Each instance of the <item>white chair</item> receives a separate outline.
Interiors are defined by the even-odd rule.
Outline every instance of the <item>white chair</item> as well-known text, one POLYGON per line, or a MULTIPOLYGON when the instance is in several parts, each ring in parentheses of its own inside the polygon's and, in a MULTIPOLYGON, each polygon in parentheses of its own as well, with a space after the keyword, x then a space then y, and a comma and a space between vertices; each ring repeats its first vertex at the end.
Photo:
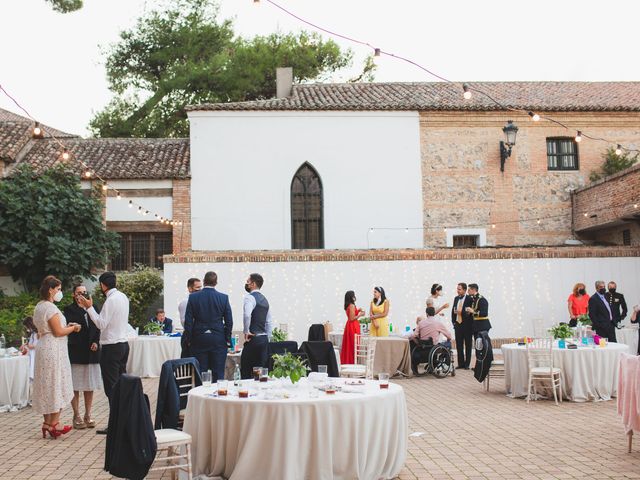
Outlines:
POLYGON ((191 480, 192 476, 191 449, 192 437, 188 434, 179 430, 171 429, 155 430, 155 434, 157 443, 157 454, 152 467, 149 472, 156 471, 170 471, 172 480, 176 478, 176 472, 181 470, 187 473, 187 480, 191 480), (166 462, 166 464, 157 467, 153 467, 158 462, 166 462), (167 452, 167 456, 160 456, 165 451, 167 452), (184 453, 179 450, 184 446, 184 453))
POLYGON ((368 336, 363 336, 359 334, 355 334, 354 349, 355 347, 355 364, 343 364, 340 368, 340 376, 344 377, 373 379, 373 369, 375 353, 376 339, 368 336))
POLYGON ((562 370, 553 366, 553 357, 552 350, 554 342, 552 338, 536 338, 526 345, 529 370, 527 404, 531 398, 532 390, 535 397, 537 397, 536 381, 550 380, 556 405, 558 405, 558 397, 562 403, 562 384, 561 380, 562 370))

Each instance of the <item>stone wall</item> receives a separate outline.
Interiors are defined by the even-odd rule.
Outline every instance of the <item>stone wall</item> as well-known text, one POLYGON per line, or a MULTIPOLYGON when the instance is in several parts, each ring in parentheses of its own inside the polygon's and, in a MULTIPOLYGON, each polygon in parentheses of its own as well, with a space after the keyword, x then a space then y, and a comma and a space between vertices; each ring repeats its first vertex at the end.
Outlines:
MULTIPOLYGON (((526 115, 503 112, 423 112, 420 117, 424 218, 424 244, 426 248, 446 246, 444 228, 486 228, 488 245, 560 245, 571 236, 571 190, 587 185, 589 173, 601 165, 608 144, 584 139, 578 146, 579 170, 567 171, 548 171, 547 165, 546 137, 572 137, 576 133, 544 121, 534 122, 526 115), (499 142, 503 139, 502 128, 508 120, 513 120, 519 128, 516 144, 510 158, 506 159, 505 172, 500 172, 499 142)), ((613 139, 632 148, 640 147, 640 113, 553 113, 553 118, 595 136, 613 139)))

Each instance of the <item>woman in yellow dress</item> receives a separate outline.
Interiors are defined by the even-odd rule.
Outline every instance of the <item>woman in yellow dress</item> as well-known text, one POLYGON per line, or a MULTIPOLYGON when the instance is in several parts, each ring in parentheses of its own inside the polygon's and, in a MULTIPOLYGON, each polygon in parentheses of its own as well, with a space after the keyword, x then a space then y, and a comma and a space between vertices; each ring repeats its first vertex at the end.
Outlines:
POLYGON ((370 336, 382 337, 389 335, 389 325, 387 317, 388 316, 390 303, 386 297, 383 287, 375 287, 373 293, 374 297, 370 306, 370 318, 371 322, 370 327, 370 336))

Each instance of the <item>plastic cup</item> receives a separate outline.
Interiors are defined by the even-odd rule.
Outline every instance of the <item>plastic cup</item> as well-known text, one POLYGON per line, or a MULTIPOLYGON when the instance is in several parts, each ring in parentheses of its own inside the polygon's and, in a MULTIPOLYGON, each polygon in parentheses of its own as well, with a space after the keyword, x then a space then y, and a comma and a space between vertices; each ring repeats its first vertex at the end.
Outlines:
POLYGON ((389 387, 389 374, 387 373, 379 373, 378 376, 380 389, 388 389, 389 387))
POLYGON ((212 383, 212 375, 211 371, 201 372, 202 385, 206 387, 210 387, 212 383))
POLYGON ((318 373, 327 373, 327 365, 318 365, 318 373))

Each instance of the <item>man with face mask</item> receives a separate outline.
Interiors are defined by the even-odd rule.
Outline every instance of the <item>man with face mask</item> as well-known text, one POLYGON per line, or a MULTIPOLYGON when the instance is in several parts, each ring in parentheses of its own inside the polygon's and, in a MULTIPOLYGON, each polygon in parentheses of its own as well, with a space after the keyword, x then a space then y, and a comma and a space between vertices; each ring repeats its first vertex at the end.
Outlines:
POLYGON ((608 290, 605 294, 605 297, 609 304, 612 312, 614 325, 618 328, 621 328, 620 322, 625 319, 628 311, 626 302, 623 294, 617 292, 617 286, 614 281, 610 281, 608 285, 608 290))
MULTIPOLYGON (((113 389, 121 374, 126 373, 126 368, 129 352, 129 346, 127 338, 129 307, 129 300, 126 295, 116 289, 116 276, 112 271, 108 271, 99 276, 99 284, 102 291, 105 295, 106 299, 99 314, 95 310, 92 299, 81 296, 76 297, 77 304, 86 310, 90 318, 100 331, 100 345, 101 349, 100 366, 105 393, 110 401, 113 389)), ((107 434, 106 430, 97 430, 98 434, 107 434)))
POLYGON ((599 279, 595 284, 596 293, 589 298, 589 316, 591 320, 593 328, 599 336, 607 339, 612 342, 616 342, 615 327, 613 321, 613 313, 608 301, 605 296, 606 293, 605 282, 599 279))
POLYGON ((267 367, 268 361, 268 342, 273 326, 272 317, 269 303, 260 290, 263 284, 263 278, 260 274, 251 273, 245 284, 246 294, 243 301, 243 329, 245 338, 241 358, 241 375, 243 379, 252 378, 252 367, 267 367))

